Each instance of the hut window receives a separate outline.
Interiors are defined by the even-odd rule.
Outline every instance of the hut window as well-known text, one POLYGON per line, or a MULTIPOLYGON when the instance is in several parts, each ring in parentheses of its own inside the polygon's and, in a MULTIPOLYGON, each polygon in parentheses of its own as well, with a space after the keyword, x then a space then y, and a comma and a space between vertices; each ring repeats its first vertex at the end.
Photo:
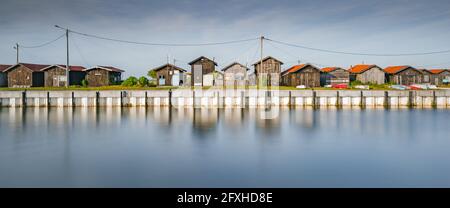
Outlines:
POLYGON ((95 73, 95 76, 101 76, 101 73, 95 73))

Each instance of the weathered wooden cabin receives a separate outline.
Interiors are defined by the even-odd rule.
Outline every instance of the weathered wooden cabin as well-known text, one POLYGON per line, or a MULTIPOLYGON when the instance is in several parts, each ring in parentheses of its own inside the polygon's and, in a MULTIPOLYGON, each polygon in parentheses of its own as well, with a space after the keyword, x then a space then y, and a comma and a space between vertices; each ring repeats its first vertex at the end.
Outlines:
POLYGON ((182 86, 185 81, 184 76, 183 74, 187 71, 183 69, 172 64, 166 64, 151 70, 155 70, 157 77, 157 85, 160 86, 182 86))
POLYGON ((357 64, 359 65, 357 65, 351 66, 349 70, 350 76, 350 81, 359 81, 364 84, 384 84, 385 82, 386 77, 385 73, 382 68, 376 65, 357 64))
POLYGON ((327 85, 344 84, 348 84, 350 80, 350 75, 348 71, 342 68, 338 67, 325 67, 327 68, 322 68, 321 71, 320 80, 321 86, 327 85))
POLYGON ((203 75, 203 86, 223 86, 223 73, 222 73, 218 71, 214 71, 207 74, 203 75))
POLYGON ((437 85, 450 84, 450 70, 448 69, 433 69, 429 70, 432 75, 431 74, 430 78, 432 84, 437 85))
POLYGON ((284 63, 270 56, 268 56, 263 59, 262 60, 262 68, 261 65, 261 60, 253 64, 253 65, 255 69, 256 81, 257 85, 262 86, 279 86, 280 84, 281 65, 284 63))
POLYGON ((404 65, 405 66, 389 66, 384 69, 384 70, 386 74, 386 78, 387 82, 399 85, 406 85, 419 84, 423 83, 423 73, 419 70, 413 67, 404 65))
POLYGON ((44 73, 40 70, 49 66, 49 65, 36 64, 24 63, 19 63, 11 66, 3 71, 7 73, 8 83, 8 87, 18 88, 19 87, 44 87, 44 73))
POLYGON ((6 87, 8 86, 7 77, 7 73, 5 72, 4 71, 8 68, 12 66, 13 65, 6 65, 0 64, 0 87, 6 87))
POLYGON ((303 85, 308 88, 316 87, 320 87, 320 73, 321 73, 320 69, 310 64, 300 64, 298 65, 292 66, 292 67, 286 70, 281 74, 282 78, 282 85, 287 86, 292 86, 297 87, 295 86, 303 85))
POLYGON ((430 83, 428 84, 431 84, 431 78, 433 74, 431 71, 424 69, 416 69, 419 70, 422 74, 422 83, 426 84, 430 83))
MULTIPOLYGON (((62 87, 66 86, 67 79, 66 74, 66 65, 52 65, 42 69, 40 70, 44 72, 44 85, 47 87, 62 87)), ((85 79, 86 72, 84 71, 86 67, 80 66, 69 66, 69 85, 81 85, 82 80, 85 79)))
POLYGON ((112 85, 120 83, 121 79, 121 73, 125 71, 122 70, 111 66, 98 66, 90 68, 84 70, 86 73, 86 78, 85 78, 88 83, 88 86, 96 87, 101 86, 105 86, 112 85))
POLYGON ((215 66, 217 66, 217 64, 215 61, 203 56, 201 56, 196 59, 190 62, 189 65, 191 65, 191 71, 192 75, 191 80, 191 86, 203 86, 203 75, 208 74, 214 71, 215 71, 215 66))
POLYGON ((235 62, 223 68, 222 70, 224 74, 224 86, 243 86, 247 85, 248 78, 247 75, 247 71, 251 69, 237 62, 235 62))

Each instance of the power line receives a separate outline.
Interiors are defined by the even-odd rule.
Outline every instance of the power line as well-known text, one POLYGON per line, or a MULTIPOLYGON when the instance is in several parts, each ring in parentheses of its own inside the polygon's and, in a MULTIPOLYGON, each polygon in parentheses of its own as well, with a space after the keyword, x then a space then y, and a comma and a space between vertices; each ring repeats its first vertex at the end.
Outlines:
POLYGON ((142 45, 159 46, 204 46, 221 45, 238 43, 252 41, 252 40, 256 40, 259 38, 254 38, 238 40, 229 41, 221 42, 201 43, 177 44, 179 43, 159 43, 143 42, 127 40, 110 38, 101 36, 84 33, 72 30, 68 30, 72 33, 88 37, 90 37, 105 40, 118 42, 132 44, 142 45))
POLYGON ((74 40, 71 42, 73 42, 75 47, 77 51, 77 52, 83 61, 88 67, 89 65, 85 58, 81 52, 80 48, 79 48, 77 43, 75 39, 76 38, 71 37, 71 40, 74 40))
MULTIPOLYGON (((295 58, 297 58, 297 60, 296 61, 284 62, 287 63, 295 63, 299 64, 301 60, 300 59, 300 58, 289 52, 278 47, 277 47, 273 44, 269 42, 268 41, 269 45, 270 45, 274 48, 291 56, 295 58)), ((308 63, 319 66, 320 67, 326 67, 327 65, 322 64, 308 61, 306 60, 303 61, 306 63, 308 63)))
POLYGON ((435 54, 450 53, 450 50, 434 51, 430 52, 412 53, 408 53, 390 54, 386 54, 366 53, 346 52, 341 51, 337 51, 325 49, 315 48, 296 44, 288 43, 280 41, 264 38, 267 40, 276 43, 293 47, 301 48, 304 49, 317 51, 330 53, 341 54, 349 55, 368 56, 411 56, 430 55, 435 54))
POLYGON ((66 35, 64 34, 61 35, 56 38, 52 40, 39 45, 32 46, 28 46, 20 45, 21 48, 39 48, 50 44, 60 39, 66 35))

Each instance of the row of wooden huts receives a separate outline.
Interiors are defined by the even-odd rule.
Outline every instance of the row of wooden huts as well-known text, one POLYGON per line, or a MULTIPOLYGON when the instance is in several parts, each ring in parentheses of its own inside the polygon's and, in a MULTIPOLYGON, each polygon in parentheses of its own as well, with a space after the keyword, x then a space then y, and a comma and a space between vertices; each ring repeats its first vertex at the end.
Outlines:
POLYGON ((189 63, 191 67, 191 73, 186 73, 188 71, 171 64, 167 64, 154 69, 157 73, 158 81, 158 85, 179 85, 181 78, 173 78, 174 76, 183 77, 184 85, 197 86, 224 85, 228 86, 233 85, 267 85, 276 86, 280 85, 285 86, 297 86, 302 85, 309 88, 330 85, 349 83, 356 80, 364 84, 379 84, 390 83, 400 85, 422 84, 426 83, 430 84, 441 85, 450 81, 450 70, 444 69, 424 70, 426 69, 417 69, 411 66, 390 66, 383 69, 377 65, 361 64, 352 66, 348 69, 337 67, 331 67, 319 68, 311 64, 299 64, 291 67, 284 71, 281 71, 281 66, 284 63, 273 57, 269 56, 253 64, 254 68, 254 74, 247 73, 250 69, 242 64, 235 62, 225 67, 218 72, 215 68, 218 64, 212 59, 202 56, 189 63), (214 76, 215 73, 220 76, 214 76))
POLYGON ((281 73, 282 80, 281 78, 282 85, 289 86, 294 86, 303 85, 307 87, 316 87, 328 85, 343 84, 353 81, 358 81, 364 84, 383 84, 388 83, 398 85, 427 84, 441 85, 450 82, 450 70, 446 69, 435 69, 431 70, 421 69, 417 69, 411 66, 389 66, 384 69, 376 65, 360 64, 351 66, 348 70, 340 67, 331 67, 319 68, 311 64, 299 64, 288 69, 281 73))
MULTIPOLYGON (((21 87, 59 87, 66 86, 67 81, 66 70, 66 65, 57 65, 59 64, 52 65, 36 64, 24 63, 19 63, 14 65, 0 65, 0 86, 3 87, 7 86, 12 88, 21 87)), ((82 85, 82 80, 85 80, 88 85, 94 87, 112 85, 121 81, 121 73, 124 71, 115 67, 109 66, 97 66, 89 68, 86 68, 82 66, 69 66, 69 85, 82 85)))

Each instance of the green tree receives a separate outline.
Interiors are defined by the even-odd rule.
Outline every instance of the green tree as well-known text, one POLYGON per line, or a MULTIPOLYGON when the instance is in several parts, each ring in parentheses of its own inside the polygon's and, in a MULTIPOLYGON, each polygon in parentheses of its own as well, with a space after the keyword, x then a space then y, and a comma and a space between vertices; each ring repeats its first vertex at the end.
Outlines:
POLYGON ((151 70, 150 71, 149 70, 147 74, 152 80, 153 78, 153 80, 157 78, 157 75, 155 70, 151 70))
POLYGON ((122 83, 123 86, 134 86, 138 83, 138 79, 136 77, 132 76, 129 77, 124 81, 122 83))
POLYGON ((141 76, 138 80, 137 84, 142 87, 147 86, 148 86, 149 82, 149 81, 145 76, 141 76))

